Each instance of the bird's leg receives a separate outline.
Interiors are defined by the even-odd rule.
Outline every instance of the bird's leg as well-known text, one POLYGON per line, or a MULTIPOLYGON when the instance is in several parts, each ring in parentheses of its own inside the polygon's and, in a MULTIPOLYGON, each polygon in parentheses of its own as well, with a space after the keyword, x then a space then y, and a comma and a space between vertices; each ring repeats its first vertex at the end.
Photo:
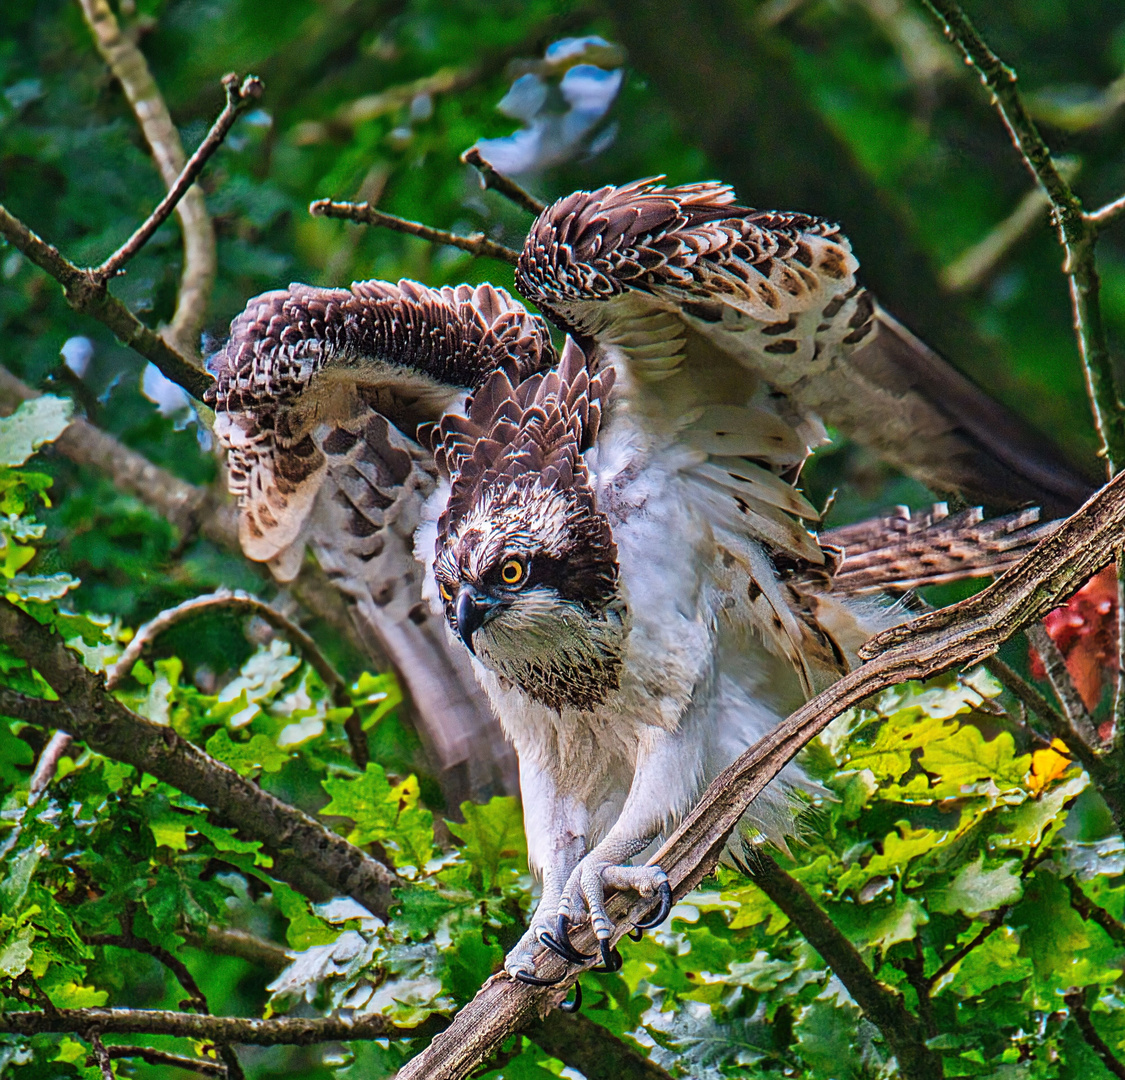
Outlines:
POLYGON ((679 734, 651 728, 640 746, 633 781, 621 815, 608 834, 574 868, 557 904, 559 945, 570 947, 564 931, 567 924, 581 922, 588 911, 601 949, 603 962, 610 971, 620 966, 620 957, 608 944, 615 928, 605 909, 605 888, 632 889, 643 897, 655 897, 654 912, 638 926, 644 930, 663 922, 671 908, 672 896, 666 873, 658 866, 630 866, 627 861, 646 848, 665 826, 668 814, 687 809, 695 795, 684 770, 683 737, 679 734))
POLYGON ((586 810, 581 804, 560 794, 553 778, 537 768, 525 754, 520 760, 520 778, 530 865, 542 874, 543 885, 541 897, 527 931, 505 959, 504 967, 511 976, 528 981, 535 980, 534 956, 545 946, 575 963, 588 958, 570 948, 567 941, 565 948, 556 947, 557 911, 562 892, 575 867, 586 853, 586 810))

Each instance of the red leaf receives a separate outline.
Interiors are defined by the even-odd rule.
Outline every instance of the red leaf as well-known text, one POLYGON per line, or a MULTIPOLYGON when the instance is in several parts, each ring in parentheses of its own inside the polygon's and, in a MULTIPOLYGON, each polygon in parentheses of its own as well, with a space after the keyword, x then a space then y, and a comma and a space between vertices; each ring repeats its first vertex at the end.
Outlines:
MULTIPOLYGON (((1117 669, 1117 583, 1115 566, 1111 565, 1090 579, 1065 605, 1050 612, 1044 620, 1045 629, 1062 653, 1074 685, 1089 710, 1093 711, 1100 701, 1107 674, 1117 669)), ((1045 678, 1045 671, 1039 655, 1032 648, 1029 655, 1032 674, 1037 678, 1045 678)))

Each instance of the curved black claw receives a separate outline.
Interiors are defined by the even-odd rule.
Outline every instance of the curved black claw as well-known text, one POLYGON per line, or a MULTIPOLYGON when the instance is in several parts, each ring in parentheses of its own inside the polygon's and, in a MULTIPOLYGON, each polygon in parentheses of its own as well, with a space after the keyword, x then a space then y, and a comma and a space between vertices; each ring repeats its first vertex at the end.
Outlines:
POLYGON ((644 930, 634 927, 627 931, 628 936, 633 942, 638 942, 642 940, 644 936, 644 930))
POLYGON ((564 1000, 559 1006, 560 1010, 569 1013, 575 1013, 580 1010, 582 1002, 582 989, 580 984, 577 980, 573 985, 574 992, 574 996, 572 1000, 564 1000))
POLYGON ((568 940, 561 942, 548 931, 543 930, 538 935, 538 941, 550 950, 568 962, 580 964, 592 958, 592 954, 585 954, 572 947, 568 940))
POLYGON ((658 902, 655 915, 651 915, 643 921, 637 922, 634 925, 637 930, 643 931, 652 929, 661 924, 667 917, 671 910, 673 903, 671 888, 669 882, 663 881, 658 889, 658 902))
POLYGON ((599 939, 599 948, 602 962, 602 966, 592 970, 611 973, 620 971, 623 962, 620 952, 609 943, 608 939, 599 939))
POLYGON ((541 987, 547 987, 556 985, 566 977, 565 971, 556 978, 552 979, 545 979, 532 975, 526 973, 522 971, 518 971, 512 975, 513 978, 526 984, 541 987))

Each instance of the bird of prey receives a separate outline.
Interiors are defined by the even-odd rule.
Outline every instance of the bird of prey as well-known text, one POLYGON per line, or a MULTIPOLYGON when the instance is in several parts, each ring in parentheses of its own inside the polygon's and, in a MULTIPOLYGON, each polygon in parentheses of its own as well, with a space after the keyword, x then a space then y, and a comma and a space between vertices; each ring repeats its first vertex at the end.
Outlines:
MULTIPOLYGON (((632 888, 654 899, 653 923, 666 915, 670 892, 659 867, 629 864, 692 806, 708 781, 799 702, 850 668, 864 639, 896 616, 857 593, 956 577, 1004 564, 1042 533, 1027 512, 987 525, 971 514, 910 521, 900 517, 841 532, 843 550, 814 532, 819 516, 797 487, 801 469, 831 423, 939 489, 1067 510, 1085 495, 1084 484, 1000 408, 879 310, 855 280, 856 261, 839 229, 813 217, 742 209, 724 184, 667 188, 645 182, 573 195, 546 210, 532 228, 517 273, 518 287, 570 336, 557 362, 544 323, 498 289, 361 282, 348 291, 295 287, 252 300, 215 362, 217 431, 228 449, 247 553, 291 574, 308 543, 346 591, 416 627, 433 627, 417 602, 419 573, 403 569, 401 556, 411 532, 428 571, 421 589, 449 631, 442 645, 469 662, 518 755, 530 860, 544 887, 531 927, 504 962, 509 974, 533 983, 540 946, 585 963, 567 939, 572 923, 591 918, 606 968, 619 964, 603 899, 606 887, 632 888)), ((756 804, 754 825, 769 836, 783 834, 793 818, 785 792, 775 791, 756 804)))

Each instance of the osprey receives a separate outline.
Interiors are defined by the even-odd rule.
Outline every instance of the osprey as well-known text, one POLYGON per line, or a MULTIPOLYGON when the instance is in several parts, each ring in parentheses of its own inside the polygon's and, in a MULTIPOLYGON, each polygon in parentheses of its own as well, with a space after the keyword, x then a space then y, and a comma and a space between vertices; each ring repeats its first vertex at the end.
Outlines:
MULTIPOLYGON (((217 361, 216 430, 229 448, 248 552, 286 571, 308 541, 330 567, 343 548, 417 526, 416 551, 428 569, 421 589, 485 692, 517 754, 531 866, 544 884, 530 928, 504 962, 510 975, 536 983, 535 955, 542 946, 584 963, 567 938, 570 925, 590 917, 606 968, 619 964, 604 903, 605 888, 631 888, 654 901, 651 925, 666 916, 671 895, 660 867, 630 863, 691 808, 708 781, 801 701, 848 669, 866 637, 896 617, 854 593, 996 571, 1043 534, 1031 511, 982 525, 979 513, 884 521, 838 531, 844 550, 812 532, 820 515, 796 487, 802 466, 833 423, 933 486, 1015 503, 1035 498, 1055 510, 1080 502, 1086 487, 1009 415, 886 316, 855 281, 856 262, 838 228, 813 217, 740 209, 724 184, 669 188, 643 183, 569 196, 544 212, 532 228, 516 274, 520 289, 570 335, 557 363, 543 324, 499 289, 430 290, 409 282, 355 284, 350 292, 295 286, 252 302, 217 361), (371 461, 385 444, 404 455, 389 487, 371 461), (386 508, 392 490, 417 494, 397 521, 386 508), (432 463, 411 436, 418 421, 436 421, 418 437, 433 448, 432 463), (318 524, 322 513, 346 524, 343 537, 318 524), (936 400, 927 393, 943 380, 952 390, 936 400)), ((769 836, 782 837, 792 816, 783 790, 757 802, 753 824, 769 836)), ((413 621, 425 625, 408 580, 396 584, 413 621)))

